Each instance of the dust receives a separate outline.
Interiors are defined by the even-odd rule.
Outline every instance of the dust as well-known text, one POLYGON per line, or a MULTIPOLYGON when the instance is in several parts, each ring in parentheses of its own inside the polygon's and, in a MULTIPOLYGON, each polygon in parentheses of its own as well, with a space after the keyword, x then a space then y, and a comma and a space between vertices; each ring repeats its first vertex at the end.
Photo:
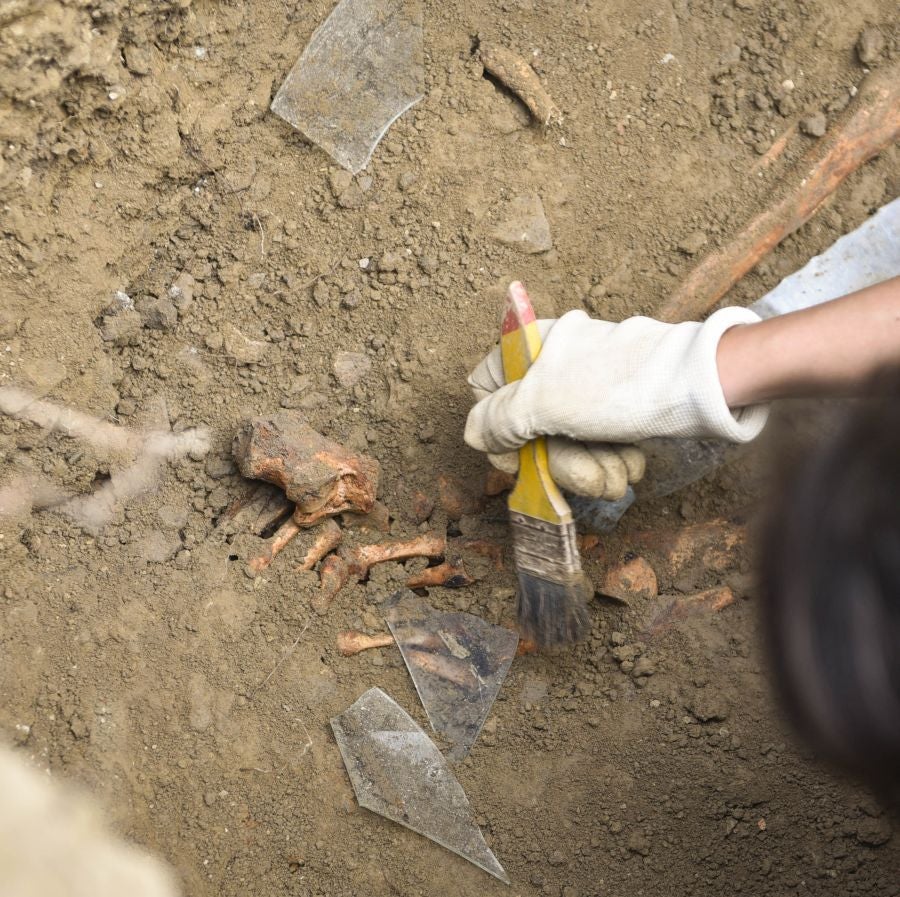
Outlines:
POLYGON ((63 433, 70 438, 82 440, 103 452, 131 457, 128 466, 112 470, 107 480, 89 495, 74 497, 46 482, 25 476, 15 477, 0 489, 0 516, 20 517, 34 509, 54 508, 94 535, 114 518, 117 508, 134 499, 151 491, 159 481, 161 468, 164 463, 177 461, 188 455, 196 459, 204 458, 210 448, 207 431, 189 429, 177 434, 155 431, 143 434, 128 431, 70 408, 40 400, 24 391, 11 387, 0 387, 0 413, 36 424, 44 429, 63 433))
MULTIPOLYGON (((758 166, 762 154, 803 116, 833 117, 871 68, 897 57, 896 9, 886 0, 570 2, 425 3, 425 98, 393 125, 365 170, 353 178, 268 110, 272 95, 333 3, 102 0, 13 1, 0 5, 0 383, 102 422, 106 433, 146 433, 141 412, 161 397, 171 437, 206 427, 211 449, 166 460, 144 494, 110 504, 94 533, 53 511, 0 520, 0 733, 41 764, 96 791, 116 815, 121 832, 170 861, 190 895, 437 893, 507 893, 506 888, 431 843, 358 809, 327 722, 375 685, 427 725, 398 652, 390 647, 342 658, 334 641, 341 630, 383 631, 379 580, 346 587, 324 617, 310 612, 315 580, 296 572, 290 546, 260 575, 249 575, 235 540, 219 526, 228 506, 248 490, 231 459, 230 444, 242 420, 293 408, 327 436, 379 460, 392 537, 433 530, 504 540, 507 530, 502 497, 442 508, 440 477, 454 477, 467 497, 480 496, 487 463, 461 443, 469 396, 464 377, 495 339, 502 291, 511 278, 524 281, 542 317, 579 307, 612 318, 654 311, 697 260, 765 206, 792 162, 817 138, 796 127, 776 163, 758 166), (530 61, 563 115, 562 127, 543 134, 519 102, 487 78, 473 49, 479 39, 508 46, 530 61), (533 253, 494 236, 523 195, 537 199, 550 234, 533 253)), ((740 599, 719 614, 687 621, 646 642, 647 606, 596 601, 590 639, 571 653, 518 658, 471 757, 456 769, 490 847, 522 894, 896 894, 899 840, 886 810, 856 785, 836 778, 794 744, 773 703, 757 638, 751 557, 742 547, 712 566, 657 576, 667 598, 728 584, 740 599)), ((830 203, 733 290, 727 301, 748 304, 899 192, 900 171, 895 147, 849 178, 830 203)), ((80 437, 6 414, 0 416, 0 483, 15 474, 70 496, 89 496, 125 465, 80 437)), ((760 487, 753 452, 682 494, 633 509, 587 571, 599 582, 608 564, 629 557, 642 530, 752 512, 760 487)), ((500 622, 510 617, 514 577, 492 567, 478 584, 454 591, 432 588, 429 602, 500 622)))

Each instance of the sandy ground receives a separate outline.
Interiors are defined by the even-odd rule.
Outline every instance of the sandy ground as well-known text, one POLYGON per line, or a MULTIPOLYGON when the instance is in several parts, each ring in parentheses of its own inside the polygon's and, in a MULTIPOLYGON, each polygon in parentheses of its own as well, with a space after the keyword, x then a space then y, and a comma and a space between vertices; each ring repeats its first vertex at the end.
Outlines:
MULTIPOLYGON (((14 384, 124 426, 208 427, 213 450, 169 464, 155 487, 94 533, 49 510, 0 520, 0 734, 40 767, 82 783, 108 805, 124 834, 168 859, 191 895, 510 893, 504 886, 436 846, 357 807, 327 721, 374 684, 384 688, 424 724, 425 719, 396 649, 343 658, 334 637, 344 627, 381 631, 380 601, 405 571, 395 566, 343 591, 325 616, 309 610, 316 577, 296 573, 290 547, 260 576, 245 566, 254 539, 215 529, 225 508, 248 491, 231 460, 231 440, 244 418, 289 408, 323 432, 378 459, 393 536, 428 529, 505 540, 503 499, 479 502, 486 465, 460 439, 469 399, 463 376, 494 340, 501 288, 512 276, 526 281, 543 316, 579 307, 610 317, 652 312, 706 249, 719 245, 770 198, 790 165, 817 137, 796 132, 782 158, 765 170, 755 164, 779 134, 814 112, 833 122, 866 74, 854 47, 863 28, 877 27, 885 41, 872 67, 897 54, 896 7, 888 0, 691 0, 426 3, 426 99, 395 123, 364 172, 352 179, 266 108, 331 1, 3 0, 0 4, 0 386, 14 384), (485 78, 472 50, 479 38, 501 41, 530 58, 565 115, 561 131, 545 137, 514 99, 485 78), (498 241, 495 233, 523 196, 544 206, 554 247, 532 255, 498 241), (438 499, 438 475, 457 477, 471 498, 463 512, 438 505, 423 524, 414 493, 438 499)), ((591 641, 568 653, 517 659, 485 732, 457 773, 517 895, 900 894, 900 836, 874 796, 832 775, 794 743, 773 702, 758 639, 749 550, 744 546, 676 572, 657 566, 661 593, 672 597, 727 583, 740 601, 646 641, 647 603, 595 601, 591 641)), ((749 303, 898 193, 900 169, 896 147, 855 173, 811 223, 789 239, 730 294, 730 303, 749 303)), ((593 577, 639 548, 641 532, 752 513, 760 487, 752 463, 725 470, 695 489, 631 513, 588 563, 593 577)), ((122 461, 95 447, 4 416, 0 421, 0 483, 26 474, 76 494, 102 486, 122 461)), ((509 617, 514 578, 507 565, 462 591, 431 590, 431 601, 499 620, 509 617)))

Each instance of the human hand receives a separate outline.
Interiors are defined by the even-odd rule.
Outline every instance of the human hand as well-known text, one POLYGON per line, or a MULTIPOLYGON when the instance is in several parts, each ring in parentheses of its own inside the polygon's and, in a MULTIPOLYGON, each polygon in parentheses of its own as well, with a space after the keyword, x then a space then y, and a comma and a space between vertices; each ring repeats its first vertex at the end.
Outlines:
MULTIPOLYGON (((642 451, 633 445, 611 445, 604 443, 586 443, 559 437, 548 437, 547 442, 550 470, 555 482, 563 488, 578 495, 615 501, 625 496, 628 485, 639 481, 644 474, 645 460, 642 451)), ((476 401, 481 401, 505 385, 505 380, 500 350, 497 346, 478 366, 468 379, 476 401)), ((500 453, 489 453, 488 458, 493 466, 510 474, 517 473, 519 461, 517 450, 500 453)), ((537 323, 543 341, 556 321, 540 319, 537 323)))
MULTIPOLYGON (((539 435, 564 438, 551 439, 551 471, 560 485, 576 493, 597 496, 600 476, 571 476, 573 465, 583 472, 590 468, 585 454, 604 459, 604 473, 617 456, 627 484, 643 474, 643 462, 636 459, 634 447, 617 445, 656 436, 716 437, 739 443, 753 439, 764 426, 768 412, 766 406, 752 406, 732 412, 726 404, 716 367, 716 352, 720 336, 734 325, 759 321, 758 316, 744 308, 729 308, 717 312, 705 322, 673 325, 638 316, 618 324, 590 319, 583 311, 573 311, 554 321, 539 321, 544 348, 523 379, 505 386, 499 349, 495 349, 475 369, 468 380, 478 400, 468 417, 465 436, 468 445, 492 455, 509 453, 539 435)), ((603 482, 601 498, 624 493, 620 475, 609 489, 603 482)), ((511 459, 499 463, 509 470, 511 459)))

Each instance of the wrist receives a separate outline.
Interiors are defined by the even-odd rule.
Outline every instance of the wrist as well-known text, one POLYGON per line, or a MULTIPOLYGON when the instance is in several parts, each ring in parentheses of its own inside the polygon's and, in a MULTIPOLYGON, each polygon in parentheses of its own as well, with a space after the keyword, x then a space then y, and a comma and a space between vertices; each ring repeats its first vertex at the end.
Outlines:
POLYGON ((698 328, 693 351, 692 369, 686 372, 694 390, 691 400, 703 430, 710 435, 733 442, 748 442, 755 438, 765 425, 768 415, 768 407, 757 400, 734 403, 734 396, 742 381, 744 355, 733 347, 736 342, 741 349, 747 337, 741 337, 759 326, 760 318, 747 308, 731 307, 718 310, 703 323, 693 326, 698 328), (725 360, 720 364, 720 357, 725 360))
POLYGON ((729 408, 738 408, 758 401, 759 383, 758 385, 759 367, 755 351, 758 324, 748 323, 732 327, 723 334, 717 347, 716 362, 718 375, 725 401, 729 408))

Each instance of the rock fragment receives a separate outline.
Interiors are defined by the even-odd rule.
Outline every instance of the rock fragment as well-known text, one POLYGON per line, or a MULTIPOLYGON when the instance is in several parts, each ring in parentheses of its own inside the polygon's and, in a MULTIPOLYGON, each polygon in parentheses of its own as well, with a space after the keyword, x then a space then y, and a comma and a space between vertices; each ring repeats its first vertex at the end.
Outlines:
POLYGON ((550 228, 540 197, 535 193, 527 193, 512 199, 501 220, 492 232, 493 237, 502 244, 515 247, 528 254, 534 254, 549 251, 553 246, 550 228))
POLYGON ((803 133, 809 136, 816 137, 822 137, 826 133, 827 127, 827 121, 824 113, 819 111, 806 116, 800 120, 800 128, 803 133))
POLYGON ((351 388, 364 379, 371 369, 372 365, 371 359, 365 354, 353 352, 338 352, 333 363, 333 371, 340 385, 345 388, 351 388))
POLYGON ((150 53, 145 48, 132 44, 128 44, 124 49, 123 54, 128 70, 134 74, 141 75, 149 74, 151 63, 150 53))
POLYGON ((169 298, 178 310, 182 312, 186 311, 192 304, 196 287, 196 282, 192 276, 187 272, 181 272, 167 291, 169 298))
POLYGON ((870 26, 864 29, 860 34, 856 44, 856 51, 859 61, 864 65, 872 65, 877 63, 883 52, 885 45, 885 40, 883 35, 878 28, 870 26))
POLYGON ((232 324, 226 323, 222 329, 223 346, 227 354, 240 364, 247 365, 260 363, 265 359, 269 348, 268 344, 262 341, 253 340, 247 337, 232 324))
POLYGON ((171 330, 176 326, 178 319, 177 309, 172 301, 167 298, 151 297, 141 303, 141 313, 145 326, 150 329, 164 331, 171 330))

